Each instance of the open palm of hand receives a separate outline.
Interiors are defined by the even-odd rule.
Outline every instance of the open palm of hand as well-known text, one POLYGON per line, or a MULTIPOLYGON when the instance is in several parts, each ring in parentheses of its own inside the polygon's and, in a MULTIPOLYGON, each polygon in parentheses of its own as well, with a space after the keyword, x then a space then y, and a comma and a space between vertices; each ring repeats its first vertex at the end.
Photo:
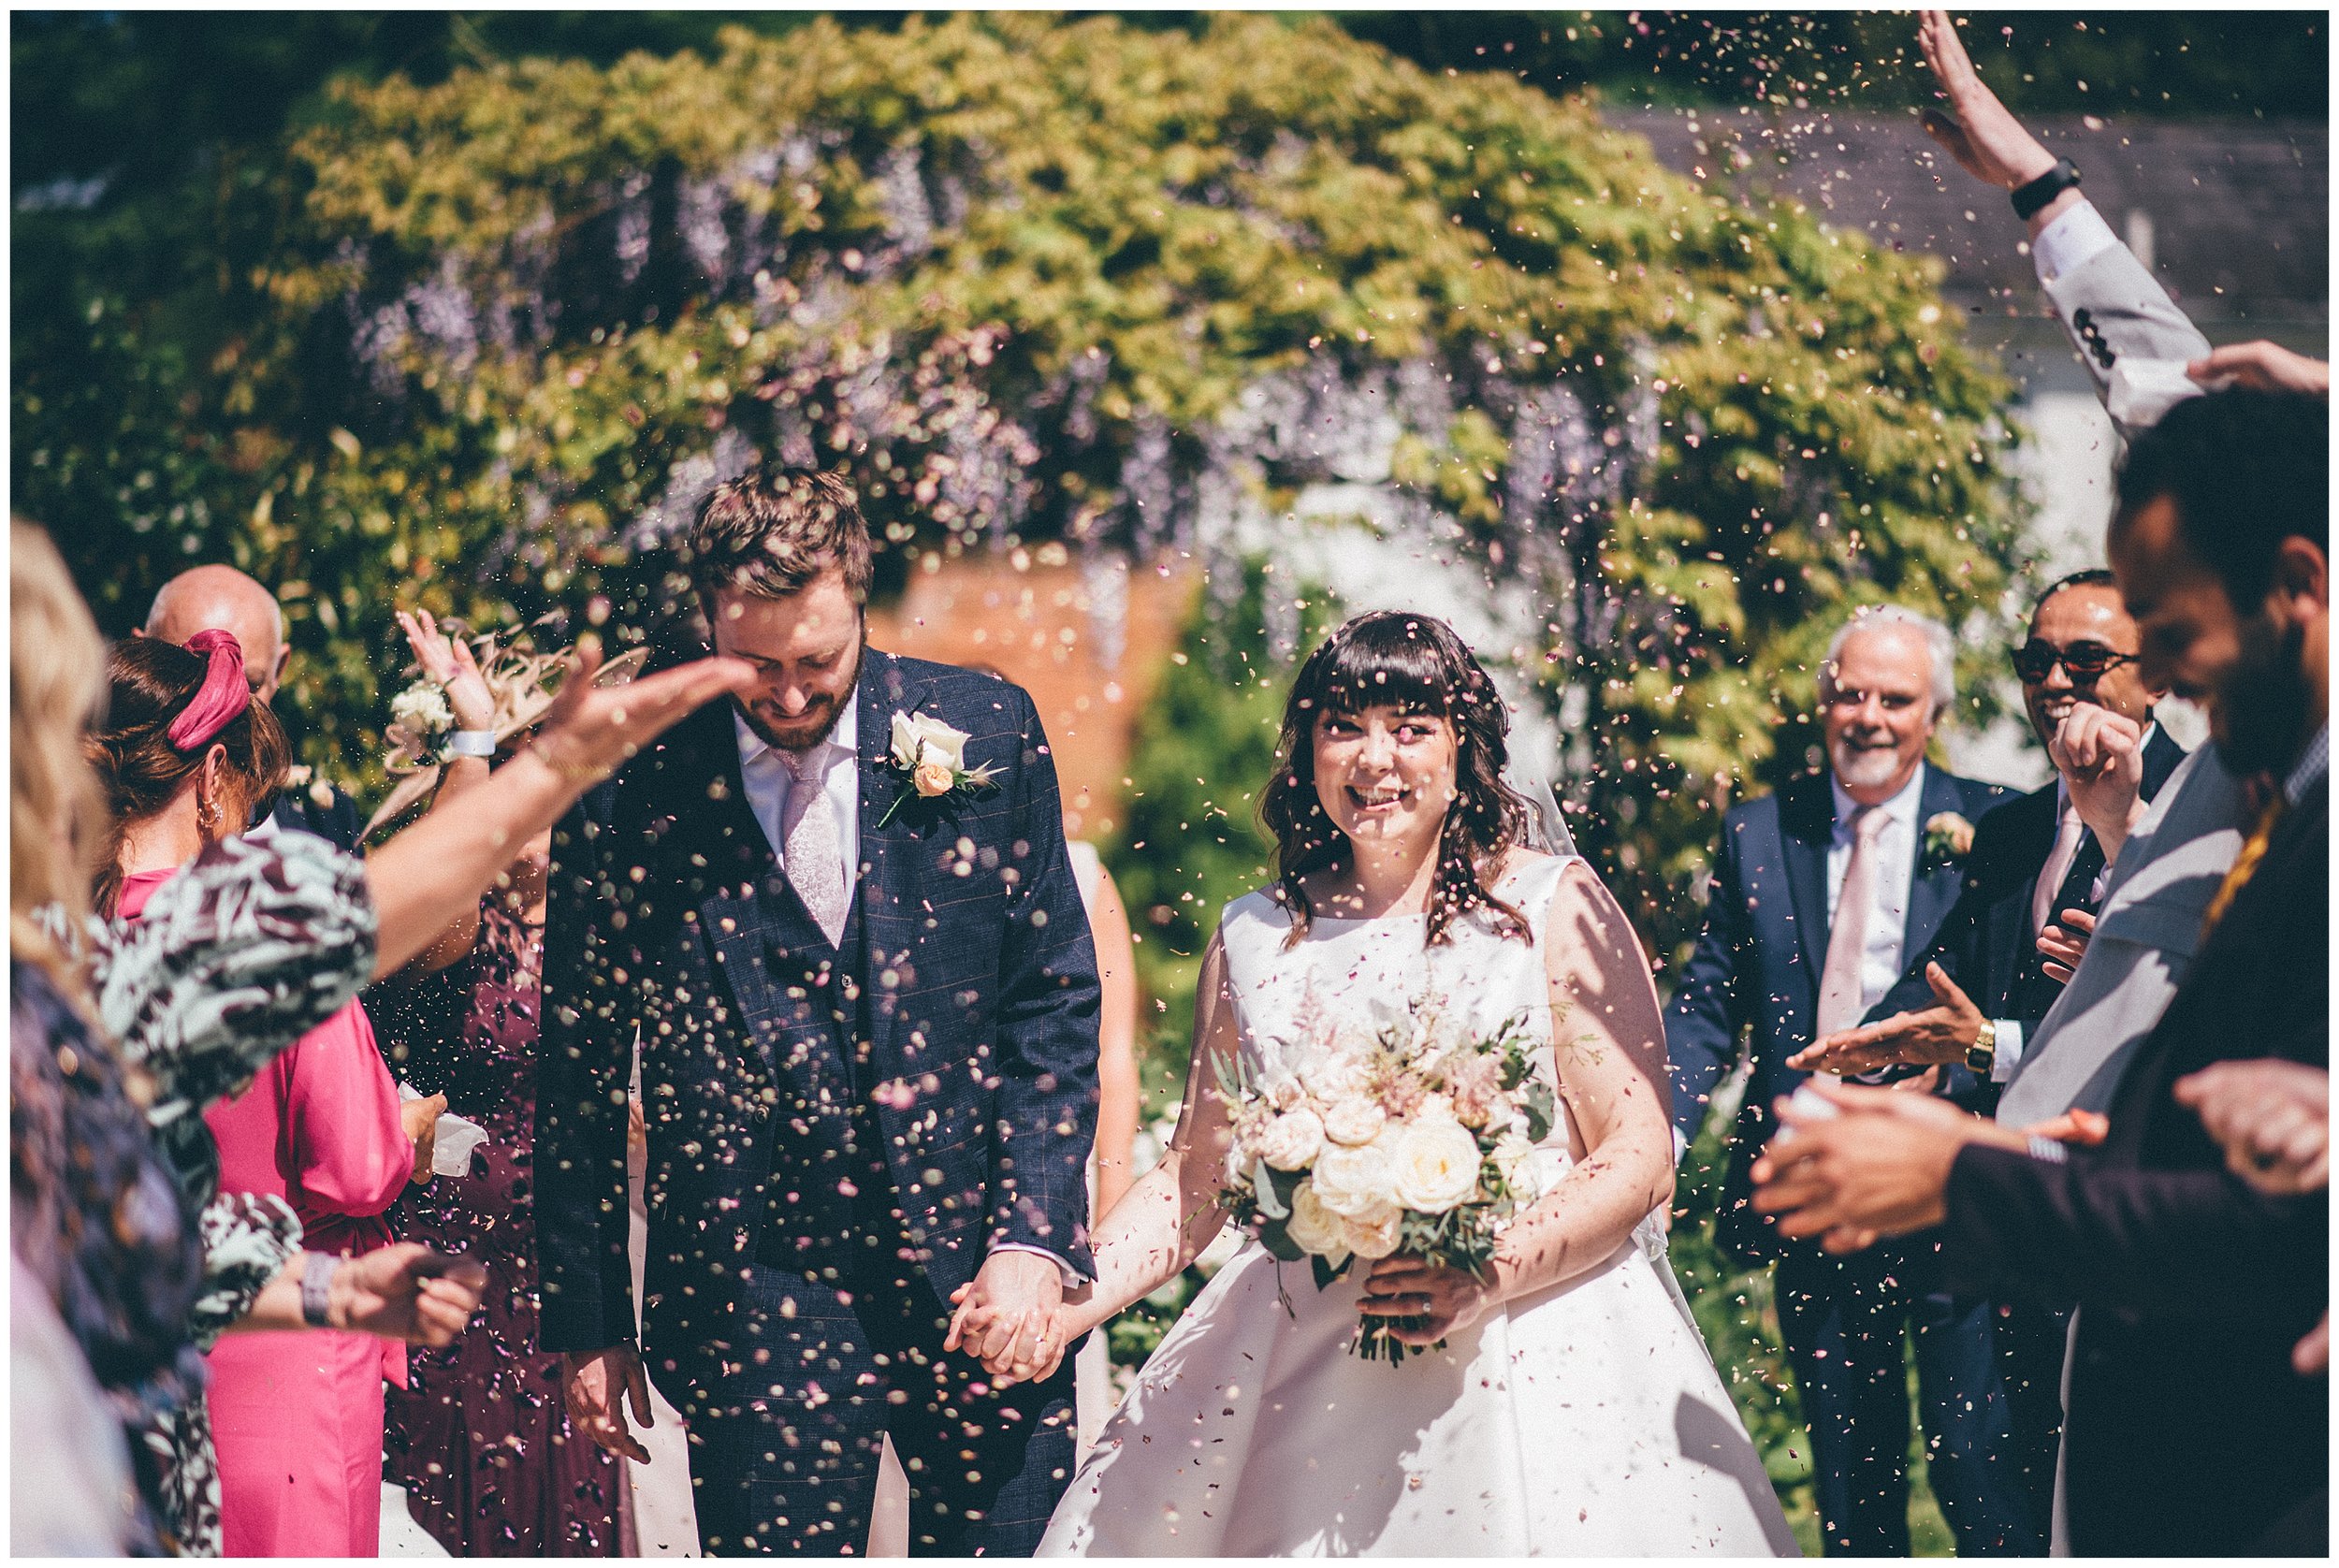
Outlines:
POLYGON ((494 700, 468 643, 442 629, 428 610, 408 611, 397 611, 397 619, 426 678, 443 689, 458 727, 469 731, 491 730, 494 722, 494 700))

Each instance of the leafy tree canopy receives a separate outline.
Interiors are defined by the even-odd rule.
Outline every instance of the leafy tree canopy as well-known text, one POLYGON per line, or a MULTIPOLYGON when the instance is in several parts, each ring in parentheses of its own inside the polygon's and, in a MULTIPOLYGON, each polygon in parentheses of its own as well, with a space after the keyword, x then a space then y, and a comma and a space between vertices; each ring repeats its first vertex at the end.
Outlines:
POLYGON ((1317 21, 1228 15, 1188 32, 1003 13, 855 31, 816 19, 777 40, 726 28, 708 55, 502 63, 342 88, 302 135, 241 170, 223 200, 269 216, 250 256, 215 252, 160 296, 99 292, 20 325, 15 396, 17 504, 51 524, 115 625, 186 560, 234 559, 288 597, 310 759, 349 769, 370 750, 398 602, 492 620, 562 609, 624 636, 654 635, 681 602, 654 548, 719 474, 761 451, 849 467, 885 538, 892 576, 988 541, 1189 547, 1349 501, 1391 530, 1538 588, 1551 613, 1502 655, 1540 667, 1570 734, 1578 835, 1652 907, 1678 910, 1720 799, 1766 764, 1799 768, 1815 656, 1851 603, 1889 597, 1965 619, 1995 614, 2014 554, 1999 380, 1970 357, 1932 289, 1939 264, 1675 180, 1590 108, 1499 77, 1432 76, 1317 21))

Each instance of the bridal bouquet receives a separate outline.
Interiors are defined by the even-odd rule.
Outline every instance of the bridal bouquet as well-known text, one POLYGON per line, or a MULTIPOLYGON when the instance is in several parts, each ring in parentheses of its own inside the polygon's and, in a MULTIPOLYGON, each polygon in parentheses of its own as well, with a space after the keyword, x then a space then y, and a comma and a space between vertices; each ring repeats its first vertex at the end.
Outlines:
MULTIPOLYGON (((1233 1126, 1224 1205, 1279 1260, 1309 1260, 1318 1290, 1327 1287, 1357 1259, 1375 1260, 1400 1252, 1481 1276, 1492 1258, 1503 1223, 1539 1197, 1532 1151, 1551 1127, 1556 1106, 1549 1084, 1531 1078, 1534 1042, 1516 1017, 1488 1038, 1451 1030, 1431 1003, 1381 1009, 1374 1024, 1362 1029, 1326 1027, 1318 1016, 1304 1015, 1288 1038, 1266 1040, 1258 1067, 1222 1058, 1214 1065, 1233 1126)), ((1403 1359, 1410 1349, 1388 1333, 1405 1320, 1368 1315, 1351 1350, 1369 1358, 1403 1359)))

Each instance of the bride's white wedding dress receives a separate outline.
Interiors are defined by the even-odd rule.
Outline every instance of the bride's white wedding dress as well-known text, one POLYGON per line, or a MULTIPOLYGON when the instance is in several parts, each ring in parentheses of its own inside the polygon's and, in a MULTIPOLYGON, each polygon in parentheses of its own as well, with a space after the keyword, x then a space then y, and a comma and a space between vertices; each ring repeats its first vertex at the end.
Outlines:
MULTIPOLYGON (((1437 1350, 1393 1366, 1349 1354, 1361 1290, 1347 1278, 1318 1293, 1306 1264, 1284 1266, 1249 1240, 1163 1339, 1051 1519, 1039 1555, 1143 1556, 1774 1555, 1797 1550, 1766 1476, 1673 1279, 1654 1215, 1602 1263, 1557 1286, 1501 1304, 1437 1350)), ((1546 925, 1564 860, 1533 859, 1496 891, 1532 920, 1535 946, 1499 937, 1480 917, 1458 923, 1450 943, 1425 950, 1423 917, 1315 921, 1306 939, 1286 951, 1288 920, 1269 897, 1256 893, 1228 906, 1220 926, 1245 1055, 1253 1065, 1306 1006, 1367 1019, 1370 1001, 1433 996, 1486 1032, 1524 1012, 1547 1038, 1550 1014, 1545 957, 1546 925)), ((1536 1156, 1555 1178, 1583 1146, 1564 1115, 1536 1156)))

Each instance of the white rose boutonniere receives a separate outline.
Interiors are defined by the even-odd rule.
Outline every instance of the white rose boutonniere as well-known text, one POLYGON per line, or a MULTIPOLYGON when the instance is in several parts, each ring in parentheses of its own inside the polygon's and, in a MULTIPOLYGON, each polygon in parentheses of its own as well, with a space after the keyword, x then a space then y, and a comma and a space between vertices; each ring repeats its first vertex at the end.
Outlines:
POLYGON ((1940 812, 1926 820, 1924 829, 1925 858, 1930 864, 1950 864, 1962 862, 1970 851, 1975 831, 1973 824, 1962 815, 1954 812, 1940 812))
POLYGON ((877 825, 882 829, 909 799, 969 798, 996 787, 997 769, 987 764, 969 770, 965 763, 965 746, 968 735, 932 716, 896 712, 892 717, 888 762, 901 775, 905 787, 877 825))

